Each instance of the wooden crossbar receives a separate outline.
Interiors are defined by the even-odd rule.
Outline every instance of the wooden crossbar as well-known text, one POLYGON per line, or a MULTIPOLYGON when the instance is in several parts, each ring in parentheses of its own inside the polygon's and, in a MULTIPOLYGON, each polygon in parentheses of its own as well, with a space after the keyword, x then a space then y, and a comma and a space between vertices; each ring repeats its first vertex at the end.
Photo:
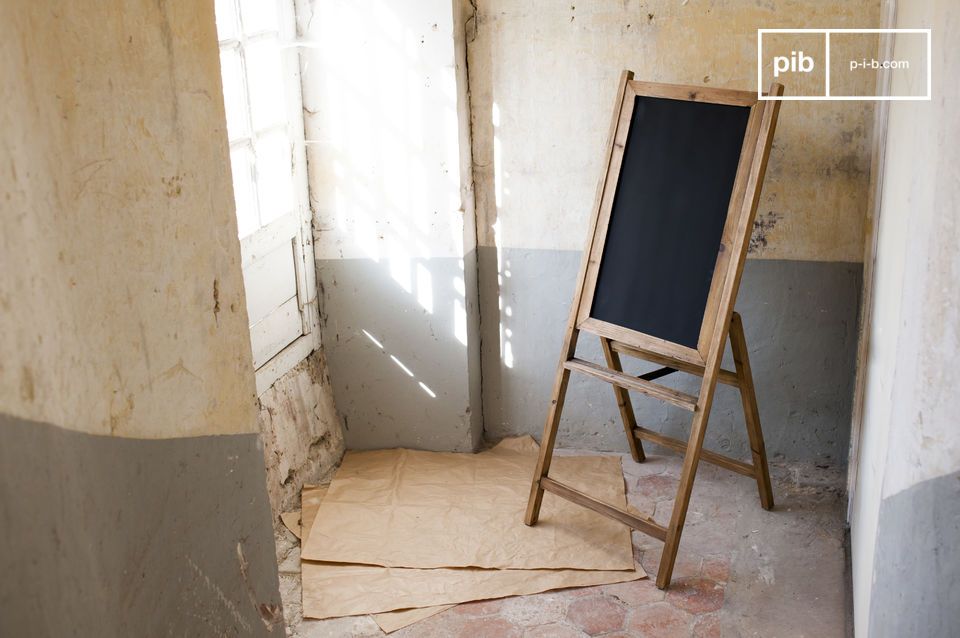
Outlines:
POLYGON ((541 488, 563 498, 621 522, 632 528, 643 532, 660 540, 665 540, 668 530, 648 517, 638 516, 598 500, 548 477, 543 477, 540 481, 541 488))
MULTIPOLYGON (((638 349, 618 341, 611 341, 610 346, 614 351, 623 354, 674 368, 680 371, 702 377, 704 373, 704 367, 677 359, 670 358, 651 352, 638 349)), ((722 368, 718 374, 718 382, 735 387, 740 387, 740 382, 736 373, 722 368)))
POLYGON ((692 412, 696 410, 697 398, 689 394, 658 384, 615 371, 591 362, 576 358, 571 358, 563 364, 566 369, 587 374, 594 377, 623 388, 640 392, 647 395, 667 402, 692 412))
MULTIPOLYGON (((702 460, 746 476, 756 477, 755 466, 703 449, 699 452, 702 460)), ((634 435, 638 438, 662 445, 682 453, 686 452, 687 444, 679 439, 667 436, 637 425, 634 429, 634 435)))

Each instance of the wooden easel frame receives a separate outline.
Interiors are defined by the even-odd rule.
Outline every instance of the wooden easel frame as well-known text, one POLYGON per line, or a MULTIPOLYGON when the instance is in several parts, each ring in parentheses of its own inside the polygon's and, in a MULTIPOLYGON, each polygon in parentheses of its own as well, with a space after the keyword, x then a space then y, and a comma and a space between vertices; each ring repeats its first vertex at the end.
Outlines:
MULTIPOLYGON (((656 583, 661 590, 669 586, 699 460, 703 460, 756 479, 763 508, 773 508, 772 490, 742 322, 734 308, 780 105, 780 100, 760 100, 754 92, 633 81, 633 72, 625 71, 621 74, 606 151, 605 171, 599 183, 586 246, 569 317, 525 517, 526 525, 537 524, 544 490, 613 518, 664 542, 656 583), (750 107, 750 112, 697 347, 688 347, 589 317, 634 103, 637 95, 750 107), (590 497, 548 477, 568 382, 572 371, 580 372, 612 384, 633 459, 638 462, 645 460, 640 438, 684 452, 683 468, 670 523, 664 527, 649 517, 638 516, 590 497), (717 382, 739 387, 752 454, 752 465, 701 448, 717 382), (687 443, 637 426, 628 391, 633 390, 694 412, 691 430, 687 443), (653 381, 677 370, 703 377, 698 396, 683 393, 653 381), (579 332, 584 331, 599 336, 607 367, 575 357, 579 332), (620 360, 621 353, 665 366, 637 378, 623 373, 620 360), (721 370, 721 360, 728 335, 734 356, 735 371, 721 370)), ((783 85, 772 84, 767 95, 782 96, 783 85)))

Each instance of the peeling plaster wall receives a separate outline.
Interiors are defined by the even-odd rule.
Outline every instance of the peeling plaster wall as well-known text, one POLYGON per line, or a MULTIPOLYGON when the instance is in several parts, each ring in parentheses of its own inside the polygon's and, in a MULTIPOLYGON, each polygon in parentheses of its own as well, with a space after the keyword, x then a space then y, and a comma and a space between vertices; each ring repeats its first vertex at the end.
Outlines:
MULTIPOLYGON (((955 634, 960 622, 960 442, 957 436, 957 415, 960 411, 959 375, 956 363, 960 340, 960 157, 955 141, 960 137, 960 92, 953 80, 960 71, 960 54, 948 35, 960 29, 960 7, 948 0, 924 0, 896 3, 896 28, 932 27, 932 102, 891 102, 883 162, 872 315, 866 373, 864 411, 855 494, 851 512, 852 559, 855 627, 859 636, 945 636, 955 634)), ((896 41, 892 59, 903 59, 906 41, 896 41)))
POLYGON ((0 532, 0 635, 283 635, 283 626, 256 414, 253 375, 231 183, 213 4, 108 0, 96 4, 38 1, 0 4, 0 211, 4 228, 0 236, 0 532))
MULTIPOLYGON (((603 0, 589 3, 506 0, 480 0, 467 35, 478 228, 485 433, 492 438, 541 430, 601 166, 617 80, 621 69, 630 69, 643 80, 751 89, 756 85, 756 30, 760 27, 876 27, 880 1, 827 3, 810 0, 749 1, 603 0)), ((849 433, 864 225, 869 182, 872 104, 848 102, 785 102, 782 109, 738 305, 744 317, 769 453, 794 459, 843 464, 849 433)), ((560 444, 626 451, 616 405, 607 385, 574 374, 560 436, 560 444)), ((707 445, 734 455, 750 455, 737 398, 720 394, 707 433, 707 445)), ((641 397, 634 402, 640 422, 663 432, 686 437, 690 416, 641 397)), ((580 353, 601 360, 594 338, 587 337, 580 353)))
POLYGON ((477 329, 475 228, 471 192, 470 153, 462 39, 462 6, 446 0, 390 2, 383 0, 299 0, 299 37, 303 41, 302 74, 310 186, 324 345, 338 409, 343 416, 348 448, 406 447, 440 450, 472 450, 480 439, 479 333, 477 329))
POLYGON ((267 489, 274 517, 275 528, 279 525, 278 513, 300 509, 300 493, 303 485, 323 483, 330 477, 343 456, 345 446, 341 419, 334 405, 331 383, 322 350, 318 350, 283 376, 260 397, 259 423, 262 435, 267 476, 267 489))

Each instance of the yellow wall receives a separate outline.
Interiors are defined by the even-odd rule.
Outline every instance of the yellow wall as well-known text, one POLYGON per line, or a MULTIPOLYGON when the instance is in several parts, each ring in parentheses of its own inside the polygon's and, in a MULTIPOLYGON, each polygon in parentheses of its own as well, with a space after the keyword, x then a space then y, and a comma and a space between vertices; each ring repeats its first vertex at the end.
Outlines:
POLYGON ((106 0, 95 3, 64 3, 41 0, 0 5, 0 197, 3 231, 0 235, 0 412, 92 433, 151 438, 257 431, 254 386, 223 112, 213 3, 106 0))
MULTIPOLYGON (((494 225, 498 220, 499 246, 506 248, 581 250, 601 165, 618 75, 623 68, 633 70, 639 80, 749 89, 757 87, 757 28, 876 28, 879 20, 879 1, 837 3, 814 0, 687 0, 603 0, 584 2, 509 0, 480 0, 472 39, 468 37, 477 208, 481 246, 494 246, 494 225)), ((763 258, 861 262, 867 195, 872 104, 860 102, 788 102, 783 105, 758 217, 765 229, 751 256, 763 258)))

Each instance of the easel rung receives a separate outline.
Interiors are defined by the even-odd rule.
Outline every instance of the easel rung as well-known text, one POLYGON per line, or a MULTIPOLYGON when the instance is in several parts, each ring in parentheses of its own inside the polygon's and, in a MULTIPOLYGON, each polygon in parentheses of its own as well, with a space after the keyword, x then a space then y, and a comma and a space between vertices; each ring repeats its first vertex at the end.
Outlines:
MULTIPOLYGON (((755 466, 703 449, 699 452, 701 459, 737 473, 751 477, 756 477, 755 466)), ((680 452, 686 452, 687 444, 680 440, 666 436, 643 427, 637 425, 634 429, 634 435, 639 438, 653 442, 680 452)))
POLYGON ((690 411, 695 411, 697 401, 696 397, 673 389, 668 387, 618 372, 591 362, 576 358, 572 358, 564 363, 564 367, 569 370, 581 372, 626 389, 640 392, 647 395, 667 402, 690 411))
POLYGON ((547 477, 541 477, 539 486, 544 490, 616 520, 660 540, 665 540, 667 535, 667 529, 649 518, 635 515, 603 502, 547 477))
MULTIPOLYGON (((611 347, 615 352, 667 366, 683 372, 700 376, 704 376, 704 367, 677 359, 665 357, 652 352, 638 349, 617 341, 611 341, 611 347)), ((721 369, 718 375, 718 382, 735 387, 740 387, 740 381, 735 372, 721 369)))

